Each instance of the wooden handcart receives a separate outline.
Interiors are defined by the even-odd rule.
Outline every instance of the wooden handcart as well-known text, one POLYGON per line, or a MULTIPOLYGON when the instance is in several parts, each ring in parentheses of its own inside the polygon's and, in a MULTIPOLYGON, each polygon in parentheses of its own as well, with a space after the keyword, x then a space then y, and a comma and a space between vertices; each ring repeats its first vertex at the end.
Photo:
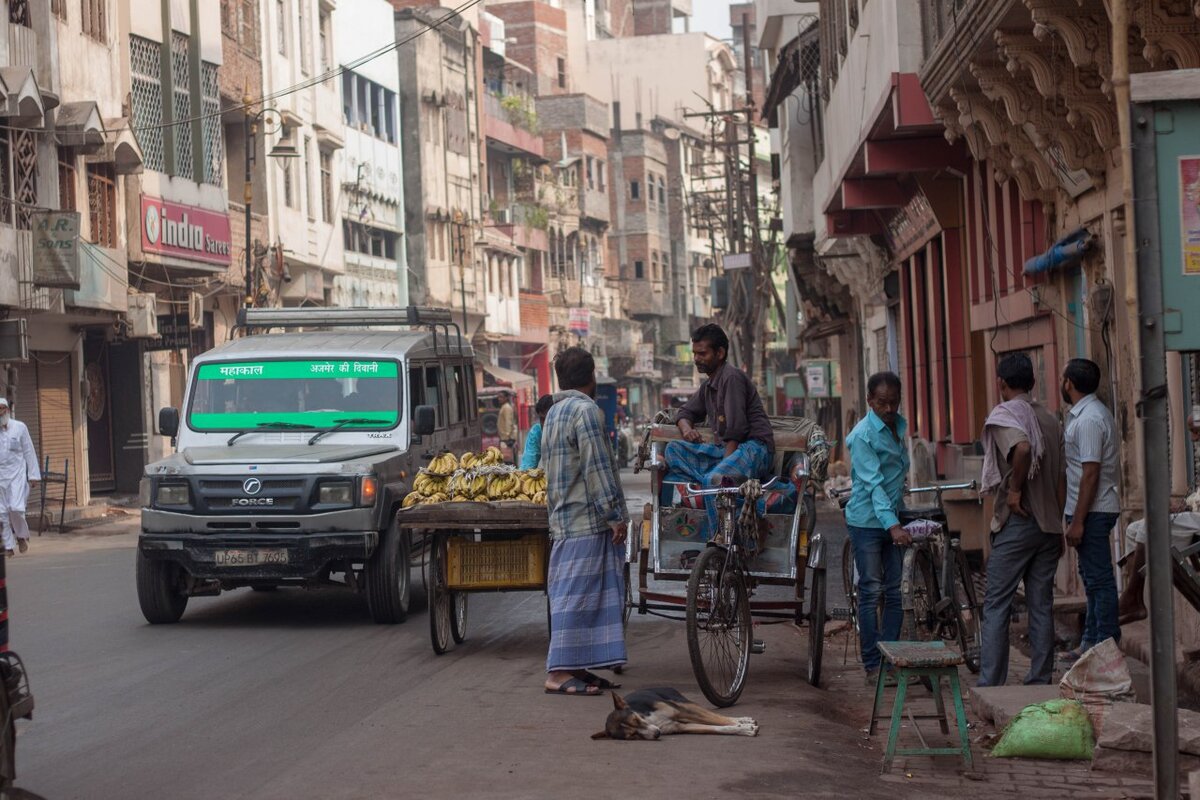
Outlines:
POLYGON ((516 591, 545 591, 549 549, 548 509, 542 505, 520 501, 490 501, 425 504, 402 510, 397 515, 399 526, 411 536, 414 548, 424 542, 428 552, 425 581, 427 585, 431 641, 435 653, 443 654, 455 643, 462 643, 467 636, 468 598, 469 593, 516 591))

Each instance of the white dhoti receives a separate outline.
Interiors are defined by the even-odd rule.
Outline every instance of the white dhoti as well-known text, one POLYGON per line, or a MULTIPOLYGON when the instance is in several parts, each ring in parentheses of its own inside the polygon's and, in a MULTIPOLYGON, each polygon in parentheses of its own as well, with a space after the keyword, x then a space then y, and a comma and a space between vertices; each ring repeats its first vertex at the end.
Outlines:
MULTIPOLYGON (((1170 515, 1170 537, 1172 546, 1180 550, 1185 549, 1200 537, 1200 513, 1187 511, 1170 515)), ((1125 538, 1126 552, 1131 552, 1137 544, 1145 544, 1146 540, 1145 519, 1139 519, 1132 522, 1127 526, 1125 538)))
POLYGON ((10 417, 5 425, 0 426, 0 523, 5 550, 17 549, 17 539, 28 539, 30 534, 25 515, 30 480, 40 480, 41 476, 33 446, 25 424, 10 417))

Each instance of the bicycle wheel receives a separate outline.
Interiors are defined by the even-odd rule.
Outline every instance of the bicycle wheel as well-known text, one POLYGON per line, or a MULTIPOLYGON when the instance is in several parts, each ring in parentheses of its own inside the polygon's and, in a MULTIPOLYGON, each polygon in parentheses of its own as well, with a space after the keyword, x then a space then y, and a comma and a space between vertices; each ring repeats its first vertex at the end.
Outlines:
POLYGON ((912 572, 902 586, 902 590, 907 592, 910 596, 902 599, 905 615, 903 634, 905 638, 917 641, 929 641, 939 637, 939 627, 935 607, 938 601, 938 593, 936 577, 930 553, 926 548, 915 548, 911 551, 912 557, 912 572))
POLYGON ((688 648, 695 676, 705 697, 717 707, 727 707, 735 703, 743 690, 748 670, 752 633, 749 597, 744 577, 739 566, 732 563, 728 553, 720 547, 708 547, 698 557, 688 581, 686 615, 688 648))
POLYGON ((810 593, 809 624, 809 653, 807 673, 807 682, 814 687, 818 687, 820 681, 824 643, 824 633, 826 617, 826 571, 822 569, 813 569, 810 593))
POLYGON ((844 594, 848 602, 849 620, 853 631, 857 634, 860 630, 858 618, 858 595, 854 557, 852 542, 847 535, 843 546, 841 563, 844 594))
POLYGON ((973 578, 973 573, 961 548, 957 548, 953 574, 953 583, 957 636, 965 664, 972 673, 978 673, 980 669, 981 639, 981 609, 977 599, 973 578))

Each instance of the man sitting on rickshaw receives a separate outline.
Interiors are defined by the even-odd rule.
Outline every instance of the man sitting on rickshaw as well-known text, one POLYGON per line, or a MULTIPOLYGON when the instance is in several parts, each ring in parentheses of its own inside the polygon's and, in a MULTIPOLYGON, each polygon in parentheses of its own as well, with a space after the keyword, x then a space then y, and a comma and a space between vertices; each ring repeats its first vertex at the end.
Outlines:
MULTIPOLYGON (((729 342, 726 333, 717 324, 706 324, 695 330, 691 337, 694 362, 699 372, 709 376, 679 411, 676 422, 684 440, 667 443, 664 454, 669 473, 708 488, 733 485, 750 478, 764 479, 772 468, 774 440, 771 424, 755 387, 746 374, 727 363, 729 342), (713 431, 716 443, 705 443, 694 425, 707 421, 713 431)), ((705 501, 708 523, 704 539, 710 539, 717 528, 717 510, 714 496, 705 501)))

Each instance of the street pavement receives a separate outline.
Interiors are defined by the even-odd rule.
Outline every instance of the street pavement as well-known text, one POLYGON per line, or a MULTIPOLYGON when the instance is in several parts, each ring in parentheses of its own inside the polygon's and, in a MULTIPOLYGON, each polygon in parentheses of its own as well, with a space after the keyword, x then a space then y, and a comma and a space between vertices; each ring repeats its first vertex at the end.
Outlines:
MULTIPOLYGON (((805 684, 806 632, 788 623, 758 627, 767 652, 753 657, 747 689, 733 713, 759 719, 759 737, 675 736, 655 742, 591 741, 611 706, 610 699, 544 695, 545 599, 539 592, 472 596, 468 640, 440 658, 430 650, 427 615, 418 610, 403 626, 372 625, 362 598, 345 591, 231 592, 216 598, 193 598, 181 624, 146 625, 137 606, 133 575, 137 516, 72 535, 36 537, 29 554, 8 561, 12 648, 25 659, 38 705, 33 722, 18 722, 18 785, 51 800, 121 798, 381 798, 406 796, 523 798, 710 797, 962 797, 966 780, 951 764, 937 768, 911 758, 899 777, 879 778, 879 739, 864 740, 869 701, 852 648, 837 634, 826 646, 826 688, 805 684), (905 773, 925 779, 906 786, 905 773)), ((625 690, 670 685, 703 702, 690 670, 683 623, 634 615, 629 628, 630 665, 621 679, 625 690)), ((624 474, 635 519, 648 491, 643 475, 624 474)), ((831 571, 831 591, 840 590, 840 572, 831 571)), ((1040 796, 1026 781, 1022 794, 1040 796)))

